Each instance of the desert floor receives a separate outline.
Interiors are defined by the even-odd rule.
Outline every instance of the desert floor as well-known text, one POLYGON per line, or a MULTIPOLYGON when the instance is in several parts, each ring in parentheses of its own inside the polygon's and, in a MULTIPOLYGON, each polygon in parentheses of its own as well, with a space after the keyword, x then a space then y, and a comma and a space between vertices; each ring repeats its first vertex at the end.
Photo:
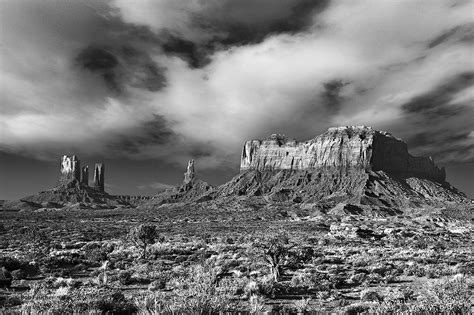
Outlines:
POLYGON ((201 313, 236 312, 247 313, 308 313, 321 311, 342 313, 443 312, 469 313, 472 309, 474 260, 472 218, 458 217, 446 210, 429 211, 424 209, 404 215, 367 217, 351 214, 330 215, 300 211, 283 206, 270 207, 249 202, 238 207, 231 203, 223 205, 182 205, 164 206, 151 210, 124 209, 59 211, 52 209, 33 212, 0 212, 0 307, 0 312, 28 314, 46 312, 59 314, 70 313, 112 314, 201 313), (130 231, 142 224, 156 227, 157 235, 152 235, 145 252, 130 231))

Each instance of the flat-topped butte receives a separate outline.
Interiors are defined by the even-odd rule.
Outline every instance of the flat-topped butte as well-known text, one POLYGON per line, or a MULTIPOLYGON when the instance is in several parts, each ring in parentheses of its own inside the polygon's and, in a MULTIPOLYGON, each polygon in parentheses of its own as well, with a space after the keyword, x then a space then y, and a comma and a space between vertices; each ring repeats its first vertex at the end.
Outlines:
POLYGON ((249 170, 272 171, 277 170, 325 170, 329 168, 332 172, 336 169, 341 170, 362 169, 375 171, 382 170, 395 175, 404 177, 413 176, 432 179, 438 182, 444 182, 446 177, 444 168, 438 168, 430 157, 416 157, 409 154, 406 143, 387 132, 378 131, 370 127, 362 126, 331 127, 324 133, 308 141, 300 142, 275 134, 265 140, 252 140, 245 142, 242 152, 240 170, 244 171, 249 170))

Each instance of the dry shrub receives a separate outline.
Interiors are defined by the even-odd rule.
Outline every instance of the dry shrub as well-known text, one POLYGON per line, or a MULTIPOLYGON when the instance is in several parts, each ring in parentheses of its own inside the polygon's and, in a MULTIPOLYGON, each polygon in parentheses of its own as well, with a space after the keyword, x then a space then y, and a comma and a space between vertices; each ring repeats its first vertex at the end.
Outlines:
POLYGON ((149 293, 141 298, 136 300, 136 304, 141 314, 156 314, 164 312, 168 312, 180 314, 210 314, 222 312, 232 311, 232 299, 238 288, 235 282, 231 279, 227 278, 223 278, 219 268, 207 265, 196 265, 189 268, 187 271, 176 278, 170 280, 170 285, 174 286, 174 288, 172 296, 165 296, 160 292, 149 293))
POLYGON ((405 292, 401 296, 395 295, 390 295, 385 297, 384 301, 375 305, 371 308, 371 312, 382 314, 393 313, 397 314, 401 313, 416 314, 468 314, 470 311, 472 295, 472 290, 470 290, 472 280, 466 276, 460 275, 436 281, 428 286, 426 290, 421 293, 417 300, 414 300, 413 293, 409 290, 405 292))

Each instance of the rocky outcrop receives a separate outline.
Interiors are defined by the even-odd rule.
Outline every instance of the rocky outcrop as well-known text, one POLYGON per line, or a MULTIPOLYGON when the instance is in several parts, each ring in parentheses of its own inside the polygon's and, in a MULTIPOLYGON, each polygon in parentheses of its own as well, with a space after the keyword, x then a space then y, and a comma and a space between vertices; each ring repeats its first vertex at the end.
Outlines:
POLYGON ((104 172, 105 170, 104 164, 100 163, 96 163, 94 169, 94 187, 96 190, 100 192, 104 192, 105 190, 104 172))
POLYGON ((399 177, 407 177, 414 176, 431 179, 440 182, 445 182, 445 170, 437 167, 430 158, 422 158, 414 157, 409 154, 405 143, 386 132, 377 131, 369 127, 361 126, 347 126, 343 127, 330 128, 327 132, 308 141, 301 142, 276 134, 265 140, 253 140, 245 142, 241 157, 241 171, 255 170, 262 171, 277 171, 281 170, 302 171, 311 171, 318 170, 323 173, 346 172, 354 170, 383 171, 399 177))

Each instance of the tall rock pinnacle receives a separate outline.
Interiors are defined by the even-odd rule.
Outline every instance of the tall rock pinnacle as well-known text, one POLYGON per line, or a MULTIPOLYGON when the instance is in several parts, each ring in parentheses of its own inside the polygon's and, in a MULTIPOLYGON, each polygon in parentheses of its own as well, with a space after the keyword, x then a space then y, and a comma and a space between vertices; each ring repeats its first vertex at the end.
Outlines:
POLYGON ((69 156, 64 154, 61 159, 59 184, 62 185, 67 184, 73 181, 80 182, 81 176, 80 160, 75 155, 69 156))
POLYGON ((185 190, 189 190, 193 185, 195 177, 194 162, 194 160, 189 160, 186 172, 184 175, 183 186, 185 190))
POLYGON ((96 163, 94 169, 94 188, 99 191, 102 192, 104 192, 104 171, 105 169, 104 164, 100 163, 96 163))
POLYGON ((87 186, 88 186, 89 182, 89 170, 88 166, 83 166, 81 169, 81 181, 80 181, 82 185, 87 186))

